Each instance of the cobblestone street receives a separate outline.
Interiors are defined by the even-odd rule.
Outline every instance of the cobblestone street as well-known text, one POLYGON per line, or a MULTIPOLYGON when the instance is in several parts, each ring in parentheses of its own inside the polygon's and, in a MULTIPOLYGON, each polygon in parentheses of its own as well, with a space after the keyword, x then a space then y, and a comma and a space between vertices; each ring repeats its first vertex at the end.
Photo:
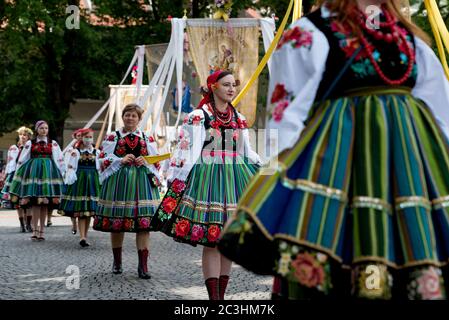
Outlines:
MULTIPOLYGON (((87 299, 91 300, 130 299, 160 299, 164 300, 181 299, 185 300, 200 299, 207 299, 207 293, 203 283, 201 268, 201 258, 202 248, 177 243, 162 233, 151 233, 151 239, 149 267, 152 276, 151 280, 142 280, 137 277, 137 257, 134 234, 126 234, 123 252, 123 275, 115 275, 111 274, 112 254, 110 247, 109 234, 90 230, 88 241, 91 246, 86 248, 80 248, 78 234, 72 236, 70 219, 54 214, 52 226, 45 229, 45 241, 33 243, 30 239, 31 233, 19 233, 19 223, 16 212, 2 210, 0 214, 0 265, 0 299, 87 299), (78 266, 80 275, 79 289, 70 289, 66 285, 67 278, 70 274, 65 272, 70 265, 78 266)), ((258 300, 269 299, 272 281, 272 277, 258 276, 234 264, 229 284, 226 299, 258 300)))

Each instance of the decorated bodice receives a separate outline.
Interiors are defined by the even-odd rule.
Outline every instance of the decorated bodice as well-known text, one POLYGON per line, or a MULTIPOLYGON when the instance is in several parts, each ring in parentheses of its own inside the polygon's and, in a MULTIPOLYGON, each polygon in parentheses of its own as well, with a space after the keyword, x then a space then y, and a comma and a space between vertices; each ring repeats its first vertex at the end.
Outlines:
POLYGON ((206 132, 206 138, 203 146, 203 150, 218 151, 224 151, 234 153, 236 153, 238 144, 241 137, 241 129, 246 128, 246 121, 242 121, 238 116, 237 112, 234 108, 231 120, 225 125, 224 125, 214 117, 213 113, 210 114, 203 109, 202 109, 205 119, 204 124, 206 132))
POLYGON ((136 158, 140 156, 145 156, 149 154, 147 148, 144 134, 142 133, 143 137, 142 138, 132 133, 125 136, 121 136, 120 132, 116 130, 117 138, 118 138, 116 146, 114 152, 115 155, 121 158, 128 154, 133 154, 136 158))
MULTIPOLYGON (((370 33, 363 29, 363 39, 354 35, 349 27, 342 24, 332 17, 323 17, 319 9, 306 17, 326 36, 329 44, 329 52, 324 73, 317 94, 317 98, 323 97, 348 61, 353 57, 354 58, 327 98, 335 98, 343 95, 351 90, 369 87, 388 86, 393 85, 384 78, 395 81, 403 78, 403 82, 397 85, 411 88, 415 85, 417 74, 417 68, 414 60, 415 44, 414 36, 400 23, 396 23, 394 28, 395 40, 388 42, 381 35, 386 35, 391 38, 391 30, 382 26, 376 31, 370 33), (360 51, 355 56, 354 54, 362 44, 360 51)), ((380 19, 381 23, 386 19, 382 13, 380 19)))
POLYGON ((78 162, 78 169, 82 168, 85 169, 96 169, 96 149, 94 149, 90 154, 90 152, 86 150, 82 151, 78 148, 80 155, 78 162))
POLYGON ((50 140, 49 142, 41 141, 37 142, 36 140, 32 140, 31 147, 31 158, 51 158, 52 156, 52 144, 50 140))

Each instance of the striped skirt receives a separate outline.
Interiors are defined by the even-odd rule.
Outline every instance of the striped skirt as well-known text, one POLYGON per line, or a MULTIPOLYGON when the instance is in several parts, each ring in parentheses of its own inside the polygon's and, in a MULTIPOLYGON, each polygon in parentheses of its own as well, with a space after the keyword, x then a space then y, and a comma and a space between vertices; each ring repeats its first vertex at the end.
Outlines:
POLYGON ((4 185, 0 193, 2 201, 9 201, 10 199, 9 190, 14 176, 14 172, 13 172, 11 173, 10 173, 6 176, 4 185))
POLYGON ((62 176, 54 161, 50 158, 31 158, 20 167, 17 169, 10 186, 9 192, 11 196, 15 195, 19 198, 23 198, 27 197, 31 198, 30 204, 36 204, 37 198, 58 198, 62 195, 63 187, 63 181, 62 176))
POLYGON ((59 213, 66 216, 73 217, 88 217, 95 214, 97 207, 98 196, 100 192, 100 186, 98 173, 95 167, 89 167, 79 167, 76 172, 77 180, 72 185, 66 186, 60 206, 59 213))
POLYGON ((235 214, 238 202, 248 183, 258 169, 257 165, 252 164, 240 157, 228 158, 223 161, 221 157, 217 156, 210 161, 204 162, 200 159, 193 167, 185 183, 178 180, 173 181, 163 199, 155 217, 152 222, 152 229, 161 231, 178 241, 188 243, 195 246, 198 244, 207 246, 215 247, 224 225, 231 214, 235 214))
POLYGON ((133 166, 124 166, 104 181, 101 190, 94 221, 93 227, 95 230, 107 232, 134 232, 149 231, 151 220, 160 202, 158 187, 152 184, 152 175, 149 169, 144 166, 139 167, 133 166))
POLYGON ((370 298, 389 299, 398 295, 412 299, 442 299, 446 297, 442 268, 449 260, 449 145, 432 114, 423 102, 416 100, 406 91, 398 89, 386 89, 378 92, 336 99, 317 106, 306 123, 306 128, 294 147, 280 154, 278 171, 272 176, 257 175, 252 181, 239 204, 238 214, 225 231, 219 247, 223 254, 256 273, 277 275, 290 285, 285 294, 292 298, 308 298, 331 294, 370 298))

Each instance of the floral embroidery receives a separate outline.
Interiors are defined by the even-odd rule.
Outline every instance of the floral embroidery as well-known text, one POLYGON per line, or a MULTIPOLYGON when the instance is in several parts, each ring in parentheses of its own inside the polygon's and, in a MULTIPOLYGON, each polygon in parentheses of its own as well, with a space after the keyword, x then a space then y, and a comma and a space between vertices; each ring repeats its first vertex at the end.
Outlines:
POLYGON ((170 213, 176 208, 176 199, 175 199, 171 197, 166 197, 162 203, 162 208, 163 208, 165 212, 170 213))
POLYGON ((209 242, 216 242, 218 239, 220 235, 221 231, 220 227, 219 227, 216 225, 211 225, 208 229, 208 233, 207 238, 209 242))
POLYGON ((308 31, 298 26, 296 26, 291 29, 286 30, 283 35, 277 46, 277 50, 281 49, 285 44, 290 44, 294 48, 306 47, 304 48, 310 49, 312 44, 313 34, 312 36, 312 31, 308 31))
POLYGON ((289 243, 285 241, 280 241, 279 246, 280 257, 275 266, 275 270, 278 274, 292 282, 296 282, 307 288, 313 288, 323 292, 328 293, 332 286, 330 278, 330 264, 327 255, 316 251, 309 250, 294 244, 289 243))
POLYGON ((140 230, 149 230, 151 219, 150 217, 141 217, 136 219, 132 218, 112 218, 99 216, 95 216, 93 225, 95 230, 109 231, 120 232, 125 232, 130 231, 132 232, 140 230))
POLYGON ((285 85, 280 83, 277 83, 274 90, 270 101, 272 106, 271 107, 271 112, 270 116, 275 122, 279 122, 282 120, 284 112, 294 98, 294 95, 286 90, 285 85))
POLYGON ((188 233, 190 229, 190 224, 188 220, 182 219, 183 220, 179 220, 178 222, 175 226, 175 230, 176 236, 181 237, 185 237, 188 233))
POLYGON ((408 298, 414 300, 435 300, 444 299, 446 295, 445 293, 444 286, 441 269, 431 266, 422 268, 418 268, 411 272, 410 277, 410 281, 407 287, 408 294, 408 298))
POLYGON ((204 234, 204 230, 202 226, 198 225, 194 225, 192 229, 191 238, 190 236, 191 241, 198 242, 202 237, 203 239, 204 234))
POLYGON ((174 192, 178 193, 183 192, 186 186, 184 182, 179 180, 175 180, 172 184, 171 186, 174 192))

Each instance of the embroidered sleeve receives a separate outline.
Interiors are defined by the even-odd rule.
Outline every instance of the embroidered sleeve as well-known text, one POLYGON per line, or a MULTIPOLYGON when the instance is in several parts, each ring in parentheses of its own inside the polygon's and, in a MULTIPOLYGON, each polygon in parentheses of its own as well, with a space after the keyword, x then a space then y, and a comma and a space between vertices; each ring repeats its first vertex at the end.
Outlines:
POLYGON ((66 169, 63 156, 60 147, 56 141, 52 141, 52 157, 62 176, 64 176, 66 169))
POLYGON ((258 154, 254 150, 251 145, 249 135, 249 130, 247 124, 246 118, 241 114, 239 112, 238 117, 238 127, 239 127, 236 133, 241 133, 243 137, 243 143, 240 145, 238 145, 238 150, 239 154, 243 155, 249 159, 250 163, 255 164, 261 165, 262 163, 260 158, 258 154))
POLYGON ((31 148, 32 144, 31 141, 27 141, 27 142, 21 152, 18 160, 16 170, 20 167, 31 158, 31 148))
POLYGON ((101 147, 101 151, 98 157, 98 163, 100 170, 100 181, 101 183, 121 168, 121 158, 115 155, 114 153, 118 138, 115 132, 114 132, 105 136, 104 140, 101 147))
POLYGON ((268 108, 268 122, 267 129, 276 129, 277 137, 268 137, 267 148, 271 157, 286 149, 291 148, 298 139, 304 127, 304 122, 314 101, 324 71, 329 50, 329 44, 325 35, 307 18, 302 18, 293 24, 283 35, 272 58, 272 71, 270 78, 268 108), (277 150, 273 150, 277 142, 278 146, 277 150))
POLYGON ((412 91, 413 96, 425 102, 432 112, 439 126, 446 138, 447 143, 449 144, 449 84, 444 72, 444 70, 438 58, 429 46, 423 41, 417 37, 415 37, 416 50, 417 76, 417 80, 415 86, 412 91))
POLYGON ((9 174, 15 171, 19 154, 19 149, 16 145, 12 145, 9 149, 8 151, 7 158, 7 162, 5 174, 9 174))
POLYGON ((185 181, 190 171, 200 156, 206 135, 204 124, 204 115, 202 110, 195 110, 188 115, 184 120, 183 126, 181 127, 178 138, 178 142, 170 160, 170 166, 168 170, 168 181, 172 181, 176 179, 183 181, 185 181))
POLYGON ((78 163, 80 156, 80 154, 78 150, 72 148, 66 152, 65 160, 66 168, 66 172, 64 176, 64 183, 68 185, 74 184, 77 179, 76 170, 77 172, 78 163))

